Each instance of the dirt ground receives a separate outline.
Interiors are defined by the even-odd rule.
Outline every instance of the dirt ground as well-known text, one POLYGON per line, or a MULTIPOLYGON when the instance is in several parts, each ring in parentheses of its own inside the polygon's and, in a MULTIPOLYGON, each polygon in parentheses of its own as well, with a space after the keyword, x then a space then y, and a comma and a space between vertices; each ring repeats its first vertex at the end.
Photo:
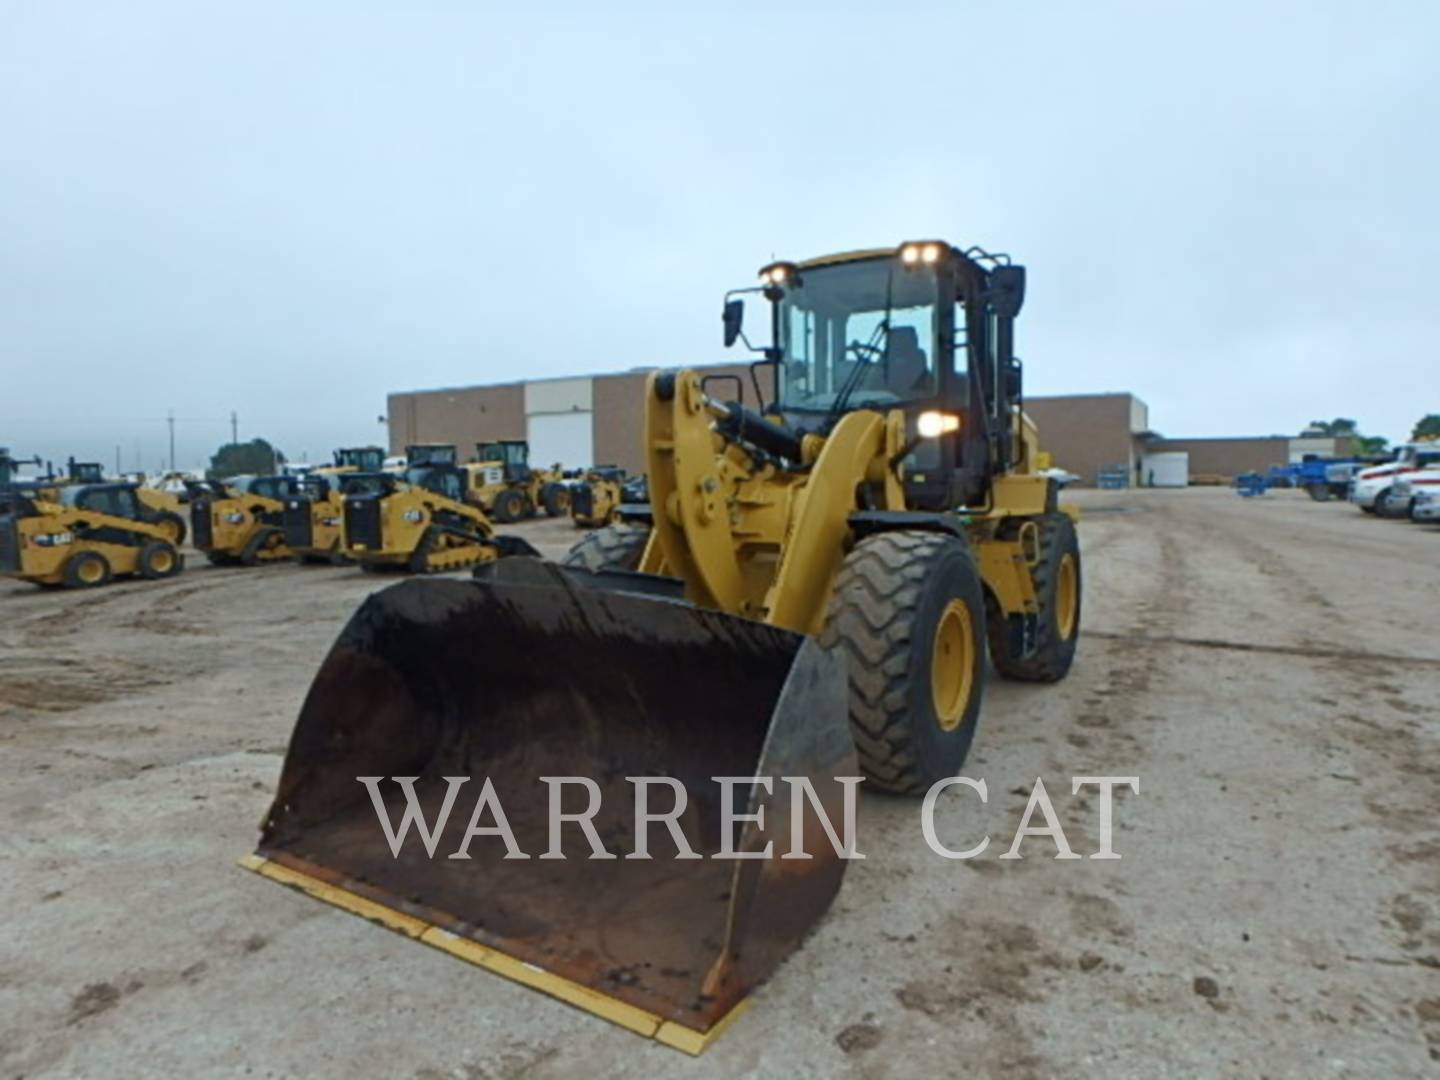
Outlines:
MULTIPOLYGON (((956 849, 992 837, 981 858, 947 862, 925 847, 915 801, 863 797, 859 847, 836 905, 801 950, 759 991, 753 1008, 700 1060, 682 1055, 238 869, 267 806, 299 702, 333 636, 376 579, 340 568, 212 569, 198 558, 173 582, 117 585, 86 596, 0 583, 0 1077, 232 1075, 326 1077, 776 1076, 1055 1075, 1433 1076, 1440 1067, 1440 646, 1440 529, 1380 520, 1282 491, 1247 501, 1226 490, 1077 493, 1086 566, 1084 632, 1074 673, 1056 688, 991 682, 968 775, 987 779, 989 804, 958 788, 940 800, 938 831, 956 849), (1019 861, 1001 861, 1036 777, 1043 777, 1076 851, 1096 851, 1097 799, 1071 796, 1070 776, 1138 775, 1141 791, 1116 800, 1116 861, 1057 861, 1048 840, 1027 839, 1019 861)), ((552 553, 576 538, 568 525, 542 522, 513 527, 552 553)))

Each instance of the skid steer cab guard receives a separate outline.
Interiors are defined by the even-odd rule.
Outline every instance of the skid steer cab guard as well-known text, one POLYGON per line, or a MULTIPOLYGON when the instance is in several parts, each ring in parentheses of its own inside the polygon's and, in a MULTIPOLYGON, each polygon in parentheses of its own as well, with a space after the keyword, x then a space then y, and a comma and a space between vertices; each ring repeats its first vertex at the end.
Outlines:
MULTIPOLYGON (((600 587, 598 577, 521 557, 494 563, 476 581, 410 580, 372 595, 344 628, 305 699, 252 868, 680 1048, 697 1053, 818 920, 838 890, 845 865, 814 810, 817 801, 838 838, 844 825, 844 778, 858 775, 846 726, 843 664, 803 635, 679 602, 600 587), (412 777, 423 815, 434 826, 447 792, 445 777, 467 777, 431 856, 414 833, 395 857, 361 777, 412 777), (579 826, 562 826, 563 858, 550 857, 549 789, 541 777, 588 777, 601 793, 594 828, 610 858, 597 858, 579 826), (697 858, 686 857, 663 823, 646 829, 650 859, 636 858, 635 788, 626 777, 674 777, 687 793, 679 828, 697 858), (463 837, 487 777, 524 858, 509 858, 501 837, 463 837), (808 858, 791 858, 793 790, 786 777, 807 779, 817 799, 804 799, 799 830, 808 858), (749 780, 725 788, 711 777, 770 778, 771 793, 749 780), (725 848, 748 858, 717 858, 725 848)), ((381 782, 391 822, 399 823, 406 801, 399 783, 381 782)), ((672 792, 657 784, 649 788, 653 813, 674 809, 672 792)), ((562 804, 568 813, 586 809, 586 791, 566 785, 562 804)))

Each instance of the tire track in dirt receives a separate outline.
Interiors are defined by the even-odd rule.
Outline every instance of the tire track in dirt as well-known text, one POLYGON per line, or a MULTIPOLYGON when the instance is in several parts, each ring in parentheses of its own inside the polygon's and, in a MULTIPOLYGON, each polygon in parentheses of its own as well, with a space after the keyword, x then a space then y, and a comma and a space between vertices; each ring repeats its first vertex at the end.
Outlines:
MULTIPOLYGON (((1422 972, 1440 966, 1440 832, 1415 840, 1415 822, 1431 819, 1440 799, 1440 747, 1426 719, 1440 690, 1440 658, 1416 656, 1394 656, 1335 646, 1336 630, 1344 625, 1344 612, 1317 585, 1310 568, 1284 557, 1286 536, 1268 545, 1262 537, 1267 521, 1249 533, 1207 517, 1193 521, 1198 533, 1253 565, 1276 592, 1297 645, 1256 644, 1252 650, 1277 653, 1277 662, 1305 666, 1309 683, 1300 716, 1271 720, 1297 744, 1312 746, 1333 765, 1316 780, 1358 788, 1348 804, 1365 808, 1361 825, 1394 837, 1382 850, 1391 872, 1383 876, 1389 897, 1375 896, 1371 909, 1346 912, 1346 936, 1359 938, 1378 927, 1393 951, 1377 956, 1323 953, 1316 965, 1383 964, 1422 972)), ((1433 1060, 1440 1060, 1440 999, 1414 995, 1406 1004, 1433 1060)), ((1371 1015, 1366 1000, 1346 987, 1336 992, 1321 1012, 1335 1022, 1359 1024, 1371 1015)), ((1405 560, 1393 558, 1366 569, 1373 577, 1377 604, 1395 581, 1386 579, 1387 570, 1405 578, 1405 560)))

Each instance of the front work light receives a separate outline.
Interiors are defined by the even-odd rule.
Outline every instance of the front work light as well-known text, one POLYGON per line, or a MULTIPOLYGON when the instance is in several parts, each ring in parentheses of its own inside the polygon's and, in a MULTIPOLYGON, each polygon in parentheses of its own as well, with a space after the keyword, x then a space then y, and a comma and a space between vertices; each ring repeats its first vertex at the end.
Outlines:
POLYGON ((797 280, 797 269, 793 263, 783 262, 777 262, 765 267, 760 271, 759 278, 762 285, 779 287, 794 284, 797 280))
POLYGON ((899 253, 901 262, 907 267, 914 268, 922 265, 927 266, 934 266, 940 261, 946 249, 946 245, 937 241, 927 242, 908 242, 900 246, 899 253))
POLYGON ((924 438, 937 438, 944 434, 951 433, 960 429, 960 419, 957 415, 935 411, 928 411, 919 415, 917 423, 917 433, 924 438))

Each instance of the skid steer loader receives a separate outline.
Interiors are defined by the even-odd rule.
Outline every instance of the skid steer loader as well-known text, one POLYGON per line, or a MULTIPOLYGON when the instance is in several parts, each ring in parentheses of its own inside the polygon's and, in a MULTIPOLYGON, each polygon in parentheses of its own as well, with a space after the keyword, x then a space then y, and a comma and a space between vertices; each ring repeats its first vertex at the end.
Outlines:
MULTIPOLYGON (((180 501, 173 493, 162 491, 145 484, 137 484, 136 491, 142 519, 159 525, 165 538, 177 548, 185 542, 188 535, 185 520, 180 511, 180 501)), ((34 482, 38 490, 49 489, 46 497, 53 502, 58 500, 58 493, 64 486, 95 485, 107 483, 103 465, 95 462, 81 462, 72 457, 66 462, 66 473, 62 476, 52 475, 34 482)))
POLYGON ((137 576, 154 580, 171 577, 183 570, 183 559, 162 526, 148 517, 134 484, 109 482, 13 489, 0 515, 0 574, 47 587, 87 588, 106 584, 116 576, 137 576))
POLYGON ((214 566, 251 566, 291 559, 292 553, 284 541, 284 513, 286 501, 300 493, 295 477, 242 475, 223 480, 193 481, 189 483, 192 543, 214 566))
POLYGON ((561 466, 557 464, 549 469, 536 469, 529 465, 529 443, 523 439, 476 443, 476 458, 466 466, 470 480, 470 498, 496 522, 508 523, 533 516, 542 508, 548 516, 562 516, 569 508, 569 492, 561 466))
POLYGON ((345 495, 342 531, 345 554, 369 573, 388 568, 423 574, 463 569, 507 555, 537 553, 521 539, 498 536, 482 509, 467 498, 468 472, 457 464, 454 445, 431 444, 407 446, 407 469, 400 478, 387 474, 363 474, 364 487, 351 487, 345 495))
MULTIPOLYGON (((564 566, 511 558, 480 569, 472 582, 409 582, 371 595, 344 628, 305 699, 250 868, 692 1053, 704 1048, 822 916, 841 885, 844 849, 825 840, 844 800, 844 778, 863 771, 868 789, 915 795, 958 771, 975 737, 988 652, 1002 676, 1045 683, 1065 676, 1076 652, 1082 573, 1072 517, 1057 508, 1055 486, 1033 473, 1037 434, 1021 412, 1021 370, 1012 348, 1025 271, 1002 256, 926 241, 763 268, 760 287, 773 335, 760 360, 774 371, 775 400, 763 413, 713 397, 695 371, 652 373, 643 397, 650 511, 587 536, 564 566), (514 860, 492 835, 468 847, 463 812, 439 827, 434 860, 412 842, 393 857, 377 821, 380 800, 393 822, 410 795, 434 824, 451 776, 492 781, 524 855, 544 847, 546 777, 589 777, 600 794, 595 825, 613 859, 514 860), (683 826, 701 859, 630 858, 648 833, 627 817, 626 778, 668 776, 687 797, 683 826), (815 802, 784 800, 780 781, 801 777, 814 787, 815 802), (377 777, 373 804, 361 777, 377 777), (735 850, 763 857, 729 861, 735 850)), ((732 293, 724 307, 726 345, 743 339, 744 299, 732 293)))
POLYGON ((282 521, 285 544, 300 562, 324 562, 339 566, 349 561, 344 549, 342 532, 344 492, 348 489, 359 493, 379 487, 385 456, 383 448, 373 447, 341 448, 334 451, 333 464, 315 469, 298 480, 298 492, 285 500, 282 521))

